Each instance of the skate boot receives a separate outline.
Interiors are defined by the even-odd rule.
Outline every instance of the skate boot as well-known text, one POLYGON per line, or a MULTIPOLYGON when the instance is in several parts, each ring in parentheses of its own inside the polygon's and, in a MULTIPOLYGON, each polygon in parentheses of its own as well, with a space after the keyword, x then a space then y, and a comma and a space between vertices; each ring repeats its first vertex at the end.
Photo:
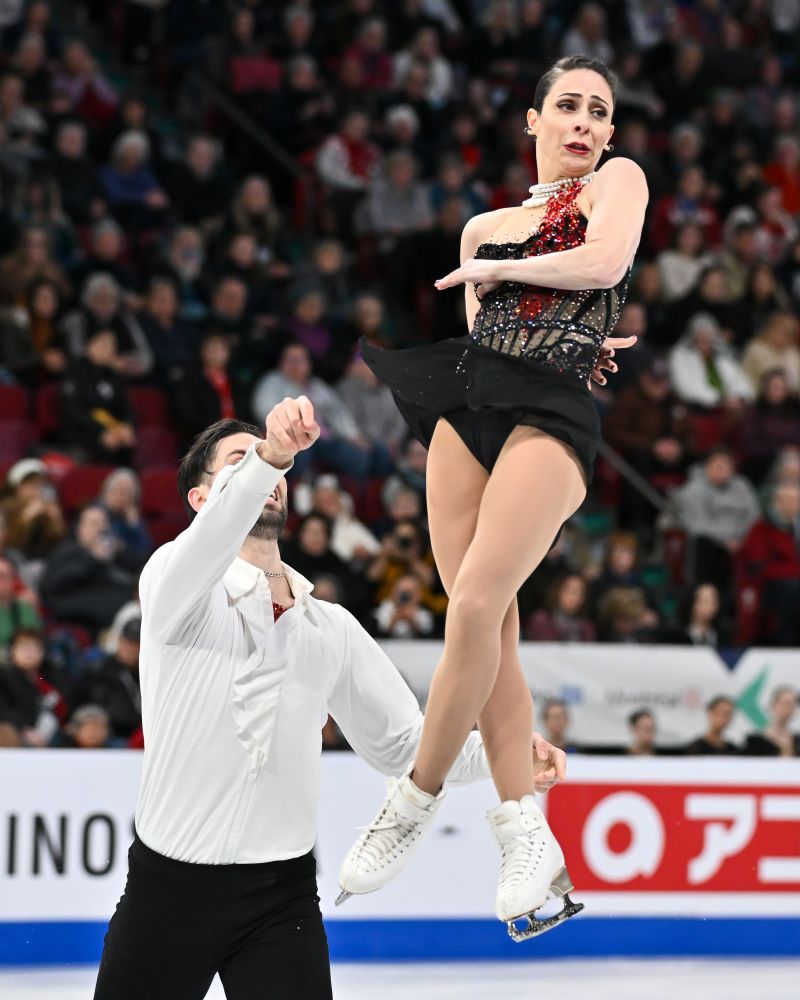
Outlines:
POLYGON ((568 893, 574 889, 566 868, 563 853, 533 795, 526 795, 519 801, 507 801, 488 813, 487 818, 501 851, 501 867, 496 902, 497 918, 507 923, 509 934, 518 943, 551 929, 582 910, 585 906, 571 902, 568 893), (552 917, 540 919, 535 917, 535 911, 544 904, 549 894, 564 898, 562 911, 552 917), (514 922, 522 917, 528 921, 524 927, 518 928, 514 922))
POLYGON ((407 774, 400 779, 390 778, 388 784, 388 794, 383 806, 373 821, 358 838, 341 865, 339 876, 340 894, 336 900, 337 907, 352 895, 372 892, 382 887, 404 867, 418 844, 424 831, 428 828, 445 794, 444 788, 436 797, 417 788, 407 774))

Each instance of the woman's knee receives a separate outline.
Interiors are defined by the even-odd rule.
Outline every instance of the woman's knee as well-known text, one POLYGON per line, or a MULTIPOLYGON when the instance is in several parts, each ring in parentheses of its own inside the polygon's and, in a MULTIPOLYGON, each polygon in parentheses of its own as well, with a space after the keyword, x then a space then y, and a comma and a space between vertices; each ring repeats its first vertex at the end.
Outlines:
POLYGON ((504 614, 504 610, 486 589, 478 586, 460 585, 458 579, 448 604, 447 615, 448 627, 455 628, 462 634, 475 635, 482 637, 494 636, 500 644, 504 614))

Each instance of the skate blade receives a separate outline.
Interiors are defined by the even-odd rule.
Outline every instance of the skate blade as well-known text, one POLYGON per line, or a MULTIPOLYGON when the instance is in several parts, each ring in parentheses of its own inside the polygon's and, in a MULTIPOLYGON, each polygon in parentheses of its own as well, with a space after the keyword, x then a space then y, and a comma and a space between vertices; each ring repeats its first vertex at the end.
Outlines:
POLYGON ((340 893, 337 897, 335 901, 335 906, 337 907, 343 904, 348 899, 354 894, 345 890, 340 890, 340 893))
POLYGON ((518 943, 540 935, 558 926, 584 909, 584 903, 574 903, 570 898, 567 891, 563 895, 564 906, 560 912, 549 918, 537 918, 533 912, 516 919, 526 919, 528 924, 519 929, 513 920, 507 922, 509 936, 518 943))

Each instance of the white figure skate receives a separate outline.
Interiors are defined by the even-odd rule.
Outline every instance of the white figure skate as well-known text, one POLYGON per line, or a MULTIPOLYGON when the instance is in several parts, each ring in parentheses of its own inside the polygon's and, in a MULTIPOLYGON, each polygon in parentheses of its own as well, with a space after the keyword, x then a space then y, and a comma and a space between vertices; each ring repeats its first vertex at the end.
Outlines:
POLYGON ((520 801, 508 800, 488 813, 487 818, 501 851, 501 867, 496 902, 497 918, 507 923, 509 934, 514 941, 520 942, 550 930, 582 910, 585 905, 572 902, 568 894, 574 888, 566 868, 563 853, 533 795, 526 795, 520 801), (536 918, 535 913, 546 901, 548 894, 563 898, 564 906, 558 914, 548 918, 536 918), (527 919, 527 925, 519 929, 515 922, 523 917, 527 919))
POLYGON ((387 797, 381 809, 373 821, 358 838, 341 865, 339 876, 340 893, 335 902, 338 907, 352 895, 372 892, 382 887, 404 867, 429 826, 445 794, 444 788, 436 797, 417 788, 407 774, 399 780, 390 777, 387 797))

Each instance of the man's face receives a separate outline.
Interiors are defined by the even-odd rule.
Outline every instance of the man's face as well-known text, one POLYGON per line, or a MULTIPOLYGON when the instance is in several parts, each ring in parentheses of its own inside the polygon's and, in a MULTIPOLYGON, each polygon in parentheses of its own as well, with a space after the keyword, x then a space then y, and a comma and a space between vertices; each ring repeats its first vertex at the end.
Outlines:
POLYGON ((632 728, 634 739, 639 745, 650 746, 654 743, 656 731, 655 722, 651 716, 647 715, 641 715, 632 728))
MULTIPOLYGON (((251 434, 242 432, 230 435, 219 442, 213 464, 210 469, 211 475, 208 481, 202 483, 189 492, 189 500, 194 509, 198 511, 205 501, 216 478, 220 471, 227 466, 238 464, 252 444, 260 439, 251 434)), ((288 512, 288 506, 286 480, 282 478, 266 501, 261 513, 249 533, 253 537, 272 539, 278 538, 285 524, 288 512)))
POLYGON ((710 728, 716 732, 721 733, 727 728, 731 721, 733 713, 733 707, 731 703, 727 701, 721 701, 708 711, 708 716, 710 728))

